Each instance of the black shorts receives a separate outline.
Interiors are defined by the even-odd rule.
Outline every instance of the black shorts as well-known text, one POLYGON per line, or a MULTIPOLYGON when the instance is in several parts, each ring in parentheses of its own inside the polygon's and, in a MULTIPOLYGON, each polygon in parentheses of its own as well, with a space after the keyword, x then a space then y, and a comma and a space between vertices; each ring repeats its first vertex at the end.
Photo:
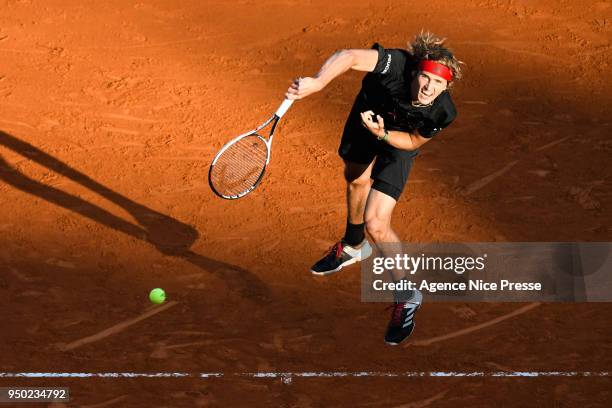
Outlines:
POLYGON ((369 164, 374 160, 376 160, 372 170, 371 178, 374 180, 372 188, 390 196, 397 201, 405 187, 414 158, 418 155, 418 151, 408 151, 395 148, 383 141, 378 141, 375 136, 362 125, 358 109, 353 109, 345 125, 338 153, 345 161, 363 164, 369 164))

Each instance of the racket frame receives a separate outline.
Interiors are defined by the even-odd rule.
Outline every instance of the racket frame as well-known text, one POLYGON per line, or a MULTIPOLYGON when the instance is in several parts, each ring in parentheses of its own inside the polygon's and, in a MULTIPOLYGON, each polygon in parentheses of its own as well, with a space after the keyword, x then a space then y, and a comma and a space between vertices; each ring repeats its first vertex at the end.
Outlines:
POLYGON ((292 104, 293 100, 286 99, 272 116, 256 128, 240 135, 234 138, 225 144, 215 156, 210 166, 208 177, 210 187, 215 194, 223 199, 232 200, 238 199, 253 191, 259 184, 263 178, 270 160, 271 154, 271 147, 276 127, 280 119, 292 104), (258 178, 250 188, 238 194, 229 196, 222 194, 218 191, 216 189, 212 181, 212 172, 216 163, 223 153, 231 146, 239 140, 254 135, 262 140, 266 146, 266 160, 263 168, 258 178), (268 136, 268 140, 261 136, 258 132, 270 124, 272 121, 273 123, 268 136))

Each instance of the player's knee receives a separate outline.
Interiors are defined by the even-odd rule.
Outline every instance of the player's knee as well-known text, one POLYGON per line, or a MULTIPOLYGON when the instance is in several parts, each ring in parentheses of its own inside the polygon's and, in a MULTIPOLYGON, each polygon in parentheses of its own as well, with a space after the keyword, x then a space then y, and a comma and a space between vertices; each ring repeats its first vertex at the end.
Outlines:
POLYGON ((365 224, 366 230, 371 237, 372 237, 374 241, 384 241, 389 231, 390 227, 387 221, 377 217, 370 217, 372 218, 367 218, 365 224))

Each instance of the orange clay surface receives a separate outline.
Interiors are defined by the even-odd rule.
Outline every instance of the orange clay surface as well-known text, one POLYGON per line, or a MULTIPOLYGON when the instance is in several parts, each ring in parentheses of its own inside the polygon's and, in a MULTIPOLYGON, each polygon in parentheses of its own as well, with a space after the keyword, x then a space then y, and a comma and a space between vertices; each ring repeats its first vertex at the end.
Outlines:
POLYGON ((405 241, 611 241, 611 170, 610 1, 331 1, 22 1, 4 0, 0 7, 0 372, 224 372, 221 378, 18 379, 0 377, 0 386, 70 386, 72 401, 39 406, 59 407, 336 406, 366 407, 553 406, 602 406, 611 399, 611 377, 553 378, 294 378, 290 385, 277 378, 240 377, 232 373, 266 372, 547 371, 611 371, 612 363, 611 304, 425 304, 417 316, 417 327, 407 346, 388 347, 382 341, 389 315, 383 304, 361 303, 359 266, 353 266, 329 278, 314 278, 307 269, 343 232, 346 215, 341 160, 335 155, 344 121, 360 85, 361 73, 347 73, 313 96, 295 104, 282 121, 275 140, 271 165, 262 186, 246 198, 231 202, 218 199, 207 186, 207 171, 213 155, 225 141, 261 122, 279 105, 292 77, 313 75, 328 56, 340 48, 366 48, 376 41, 387 47, 403 47, 422 27, 446 37, 459 58, 465 62, 465 79, 455 87, 458 120, 422 149, 396 211, 393 226, 405 241), (152 315, 147 293, 154 287, 165 288, 170 303, 152 315), (444 340, 427 341, 493 321, 491 325, 444 340), (495 323, 495 319, 528 306, 515 316, 495 323), (142 317, 132 325, 120 324, 142 317))

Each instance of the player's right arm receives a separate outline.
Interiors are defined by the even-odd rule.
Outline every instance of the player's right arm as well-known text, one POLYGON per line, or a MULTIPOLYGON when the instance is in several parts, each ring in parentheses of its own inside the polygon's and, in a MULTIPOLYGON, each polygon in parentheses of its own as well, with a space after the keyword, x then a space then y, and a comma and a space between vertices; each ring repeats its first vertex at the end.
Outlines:
POLYGON ((286 98, 294 100, 303 98, 322 89, 334 79, 350 69, 361 71, 372 72, 376 66, 379 54, 377 50, 373 49, 350 49, 348 50, 340 50, 333 54, 324 64, 317 75, 313 77, 300 78, 293 81, 286 94, 286 98))

